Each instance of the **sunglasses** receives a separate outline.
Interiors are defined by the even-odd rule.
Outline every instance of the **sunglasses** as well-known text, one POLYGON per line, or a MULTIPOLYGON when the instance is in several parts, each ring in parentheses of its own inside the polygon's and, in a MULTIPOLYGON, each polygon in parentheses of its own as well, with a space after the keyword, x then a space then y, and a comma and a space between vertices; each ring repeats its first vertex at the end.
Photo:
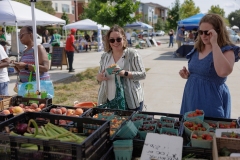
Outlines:
POLYGON ((109 39, 110 44, 111 43, 115 43, 115 39, 117 42, 121 42, 122 40, 122 38, 118 38, 114 39, 109 39))
POLYGON ((208 32, 208 30, 202 31, 204 30, 198 30, 198 32, 201 36, 202 35, 204 34, 208 36, 209 35, 210 35, 208 32))

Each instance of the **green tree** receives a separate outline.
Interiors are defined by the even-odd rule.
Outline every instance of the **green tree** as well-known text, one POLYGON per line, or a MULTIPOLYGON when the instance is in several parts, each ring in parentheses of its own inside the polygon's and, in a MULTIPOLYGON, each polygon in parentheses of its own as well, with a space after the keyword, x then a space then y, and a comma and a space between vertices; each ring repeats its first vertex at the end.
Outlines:
POLYGON ((148 18, 146 13, 144 16, 143 23, 149 24, 148 18))
POLYGON ((158 18, 156 25, 155 23, 155 28, 156 32, 158 30, 164 30, 165 28, 164 29, 165 24, 163 20, 160 18, 158 18))
POLYGON ((195 6, 195 4, 193 0, 184 0, 184 1, 180 8, 180 19, 184 19, 194 15, 198 13, 200 13, 200 8, 195 6))
POLYGON ((61 17, 61 19, 65 20, 66 21, 66 25, 69 24, 70 21, 68 16, 65 11, 64 11, 61 17))
POLYGON ((165 27, 165 29, 176 29, 177 27, 177 23, 180 19, 179 13, 180 7, 180 2, 179 0, 175 0, 174 6, 170 9, 168 10, 168 14, 167 21, 165 27))
MULTIPOLYGON (((36 8, 48 13, 54 15, 55 13, 55 11, 52 7, 52 2, 50 1, 37 1, 35 4, 35 6, 36 8)), ((31 4, 29 0, 14 0, 16 1, 30 6, 31 4)))
POLYGON ((86 18, 88 18, 100 24, 104 25, 113 26, 114 24, 118 24, 120 26, 124 26, 128 23, 131 23, 137 20, 138 20, 140 15, 138 15, 131 17, 130 13, 131 14, 135 12, 138 9, 140 2, 134 2, 131 0, 108 0, 110 1, 104 0, 91 0, 88 6, 84 7, 84 12, 80 17, 81 19, 86 18))
POLYGON ((237 25, 236 26, 240 27, 240 9, 238 10, 237 10, 233 12, 231 12, 228 16, 228 20, 231 26, 237 25))
POLYGON ((209 11, 208 9, 208 13, 213 13, 221 15, 223 18, 225 16, 225 12, 224 9, 220 8, 220 6, 218 5, 212 5, 210 9, 209 11))

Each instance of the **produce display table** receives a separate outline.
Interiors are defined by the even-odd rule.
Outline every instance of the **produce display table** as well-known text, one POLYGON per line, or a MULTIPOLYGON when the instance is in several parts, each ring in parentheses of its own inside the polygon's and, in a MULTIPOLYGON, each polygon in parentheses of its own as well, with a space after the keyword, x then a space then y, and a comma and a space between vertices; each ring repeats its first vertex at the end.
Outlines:
MULTIPOLYGON (((104 160, 122 159, 131 160, 132 158, 141 157, 142 152, 146 142, 147 133, 154 133, 158 135, 166 134, 171 140, 171 136, 178 137, 183 139, 183 144, 179 143, 182 147, 181 158, 184 159, 192 158, 199 159, 214 159, 230 158, 228 153, 238 153, 240 150, 240 131, 238 134, 239 122, 237 119, 229 119, 208 117, 204 116, 204 112, 200 110, 189 112, 184 115, 167 113, 153 112, 141 112, 94 108, 79 108, 72 106, 53 105, 51 99, 39 99, 37 103, 43 103, 47 106, 39 112, 27 112, 16 115, 11 114, 7 115, 0 115, 0 155, 2 157, 9 157, 13 160, 29 157, 33 157, 37 160, 46 160, 65 159, 82 160, 86 159, 93 160, 99 159, 104 160), (23 130, 25 124, 34 129, 29 130, 23 130), (219 132, 219 127, 224 132, 219 132), (3 152, 1 148, 6 148, 3 152), (38 131, 35 125, 37 125, 38 131)), ((22 97, 13 97, 10 105, 21 105, 23 102, 31 108, 32 99, 26 99, 22 97)))

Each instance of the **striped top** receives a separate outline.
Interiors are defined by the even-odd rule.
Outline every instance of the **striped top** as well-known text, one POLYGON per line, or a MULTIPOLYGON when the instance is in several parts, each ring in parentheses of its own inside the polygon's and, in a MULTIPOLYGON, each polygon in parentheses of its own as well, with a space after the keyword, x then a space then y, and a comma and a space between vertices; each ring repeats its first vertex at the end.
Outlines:
MULTIPOLYGON (((132 73, 132 79, 126 78, 125 77, 123 83, 124 88, 125 98, 129 109, 134 109, 140 106, 140 101, 141 103, 144 99, 144 94, 143 89, 140 83, 140 80, 142 80, 146 78, 146 74, 142 59, 139 55, 135 49, 126 48, 124 51, 125 56, 123 69, 132 73)), ((107 102, 107 81, 102 81, 100 85, 100 87, 98 95, 98 105, 103 104, 107 102)), ((108 67, 109 61, 112 55, 112 52, 106 53, 106 52, 102 54, 102 55, 100 63, 99 73, 106 69, 108 67)))
MULTIPOLYGON (((24 62, 24 63, 32 65, 35 65, 34 54, 34 50, 32 47, 32 49, 25 51, 24 51, 22 56, 20 62, 24 62)), ((19 75, 20 81, 24 83, 24 82, 28 82, 29 74, 30 76, 30 71, 28 70, 22 69, 21 71, 20 69, 19 75)), ((45 73, 40 73, 40 80, 50 80, 50 74, 49 76, 48 72, 43 72, 45 73)), ((36 81, 36 74, 37 73, 33 72, 32 77, 32 81, 36 81)))

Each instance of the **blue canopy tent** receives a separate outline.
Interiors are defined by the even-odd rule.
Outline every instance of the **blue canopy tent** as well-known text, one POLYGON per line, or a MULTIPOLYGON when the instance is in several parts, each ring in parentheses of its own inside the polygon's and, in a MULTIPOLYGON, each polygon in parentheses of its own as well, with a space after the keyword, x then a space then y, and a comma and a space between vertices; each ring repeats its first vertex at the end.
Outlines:
POLYGON ((205 14, 201 13, 194 15, 188 18, 184 19, 180 21, 178 21, 178 28, 179 28, 183 26, 185 27, 185 30, 192 30, 194 28, 198 28, 200 20, 201 20, 204 15, 205 17, 205 14))
POLYGON ((153 29, 153 27, 145 23, 141 22, 133 22, 135 23, 128 24, 123 27, 126 28, 135 29, 139 29, 148 30, 153 29))

